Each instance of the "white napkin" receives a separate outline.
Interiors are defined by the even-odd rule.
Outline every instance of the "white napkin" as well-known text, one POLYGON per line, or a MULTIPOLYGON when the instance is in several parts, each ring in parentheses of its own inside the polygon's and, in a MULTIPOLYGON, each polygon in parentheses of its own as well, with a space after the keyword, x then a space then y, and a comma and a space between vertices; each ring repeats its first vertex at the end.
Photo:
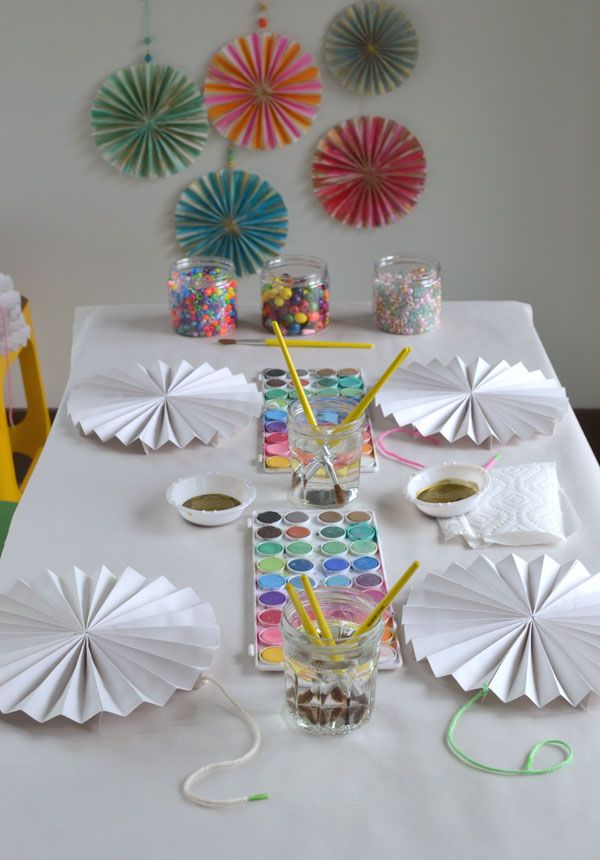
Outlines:
POLYGON ((15 351, 20 347, 25 346, 29 340, 30 330, 23 317, 21 309, 21 296, 15 289, 12 279, 7 275, 0 273, 0 355, 6 355, 6 341, 8 345, 8 351, 15 351))
POLYGON ((479 504, 470 512, 462 516, 438 520, 444 539, 448 540, 460 534, 470 548, 487 547, 494 543, 505 545, 518 546, 557 542, 566 538, 580 527, 580 522, 574 509, 560 486, 555 462, 544 462, 497 468, 492 471, 490 485, 479 504))

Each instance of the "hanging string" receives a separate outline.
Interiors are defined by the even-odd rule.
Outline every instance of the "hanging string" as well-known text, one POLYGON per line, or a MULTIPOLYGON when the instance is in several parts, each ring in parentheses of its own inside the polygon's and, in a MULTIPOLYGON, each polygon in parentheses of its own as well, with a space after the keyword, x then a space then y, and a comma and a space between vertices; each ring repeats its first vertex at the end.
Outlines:
POLYGON ((230 142, 227 148, 227 160, 226 169, 233 170, 235 166, 235 148, 234 144, 230 142))
POLYGON ((8 321, 4 307, 0 304, 0 313, 2 320, 2 324, 4 351, 6 357, 7 369, 7 383, 8 405, 8 418, 9 426, 14 426, 13 413, 13 407, 14 409, 10 358, 9 354, 8 331, 8 321))
POLYGON ((267 27, 269 22, 266 16, 267 7, 267 3, 263 1, 258 3, 259 15, 257 23, 259 30, 263 30, 267 27))
POLYGON ((573 751, 570 745, 562 740, 548 739, 538 742, 530 751, 522 769, 506 769, 489 766, 470 757, 457 746, 454 740, 454 732, 461 717, 477 702, 485 698, 489 691, 489 684, 484 684, 481 690, 455 713, 447 729, 446 740, 447 745, 451 752, 465 764, 488 773, 503 775, 544 775, 563 768, 570 764, 573 758, 573 751), (566 755, 560 762, 541 769, 534 768, 534 760, 540 750, 547 746, 552 746, 561 750, 566 755))
POLYGON ((143 11, 143 17, 144 39, 145 50, 144 61, 148 63, 152 62, 153 58, 152 54, 150 52, 150 47, 152 43, 152 38, 150 28, 150 0, 143 0, 144 4, 143 11))
POLYGON ((260 730, 255 722, 245 710, 235 701, 218 681, 211 677, 202 676, 199 683, 199 687, 208 681, 217 687, 234 707, 250 729, 253 737, 253 743, 250 749, 243 755, 237 758, 208 764, 191 773, 184 781, 182 791, 185 797, 192 802, 198 805, 211 808, 216 808, 235 805, 249 802, 267 799, 269 794, 262 793, 219 800, 213 800, 199 796, 193 792, 193 785, 213 770, 240 766, 254 757, 260 748, 261 740, 260 730))

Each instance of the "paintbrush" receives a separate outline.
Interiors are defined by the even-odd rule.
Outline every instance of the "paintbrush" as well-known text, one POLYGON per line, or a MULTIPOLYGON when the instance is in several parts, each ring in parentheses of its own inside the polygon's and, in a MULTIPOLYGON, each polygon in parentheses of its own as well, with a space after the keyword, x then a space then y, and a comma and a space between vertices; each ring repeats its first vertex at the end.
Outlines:
MULTIPOLYGON (((324 341, 301 339, 289 339, 285 341, 288 347, 333 348, 343 348, 372 349, 375 344, 364 342, 348 342, 324 341)), ((274 338, 261 339, 247 338, 219 338, 218 343, 222 345, 249 345, 275 347, 279 345, 279 341, 274 338)))

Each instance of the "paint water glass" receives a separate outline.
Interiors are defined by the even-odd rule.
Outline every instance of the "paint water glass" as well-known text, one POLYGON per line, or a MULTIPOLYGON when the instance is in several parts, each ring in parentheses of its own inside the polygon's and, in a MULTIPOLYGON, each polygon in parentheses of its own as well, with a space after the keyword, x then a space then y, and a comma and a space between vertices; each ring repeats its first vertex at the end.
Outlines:
MULTIPOLYGON (((291 601, 285 605, 281 622, 284 656, 285 698, 288 712, 296 725, 307 732, 315 734, 345 734, 365 725, 369 720, 374 707, 377 675, 377 668, 384 623, 383 615, 365 632, 351 639, 353 634, 374 608, 375 604, 370 598, 352 588, 339 589, 328 587, 315 588, 315 593, 334 638, 331 644, 308 635, 302 627, 296 610, 291 601)), ((315 619, 305 594, 300 591, 299 596, 310 617, 315 619)))
POLYGON ((356 405, 354 401, 340 397, 308 397, 312 411, 319 426, 315 428, 308 422, 300 401, 293 401, 288 410, 288 436, 292 474, 291 495, 295 502, 323 508, 344 506, 358 499, 362 447, 365 415, 338 428, 356 405))

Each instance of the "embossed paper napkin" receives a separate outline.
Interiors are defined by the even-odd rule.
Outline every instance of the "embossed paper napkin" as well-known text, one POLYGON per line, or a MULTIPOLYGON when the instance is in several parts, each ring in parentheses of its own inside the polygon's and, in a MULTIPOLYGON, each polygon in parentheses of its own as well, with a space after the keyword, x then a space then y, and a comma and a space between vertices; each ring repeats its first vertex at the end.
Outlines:
POLYGON ((580 522, 574 509, 560 486, 555 462, 543 462, 497 468, 491 473, 491 482, 487 492, 475 509, 463 516, 437 520, 445 540, 461 535, 470 548, 479 548, 497 544, 518 546, 557 542, 566 538, 579 528, 580 522))

